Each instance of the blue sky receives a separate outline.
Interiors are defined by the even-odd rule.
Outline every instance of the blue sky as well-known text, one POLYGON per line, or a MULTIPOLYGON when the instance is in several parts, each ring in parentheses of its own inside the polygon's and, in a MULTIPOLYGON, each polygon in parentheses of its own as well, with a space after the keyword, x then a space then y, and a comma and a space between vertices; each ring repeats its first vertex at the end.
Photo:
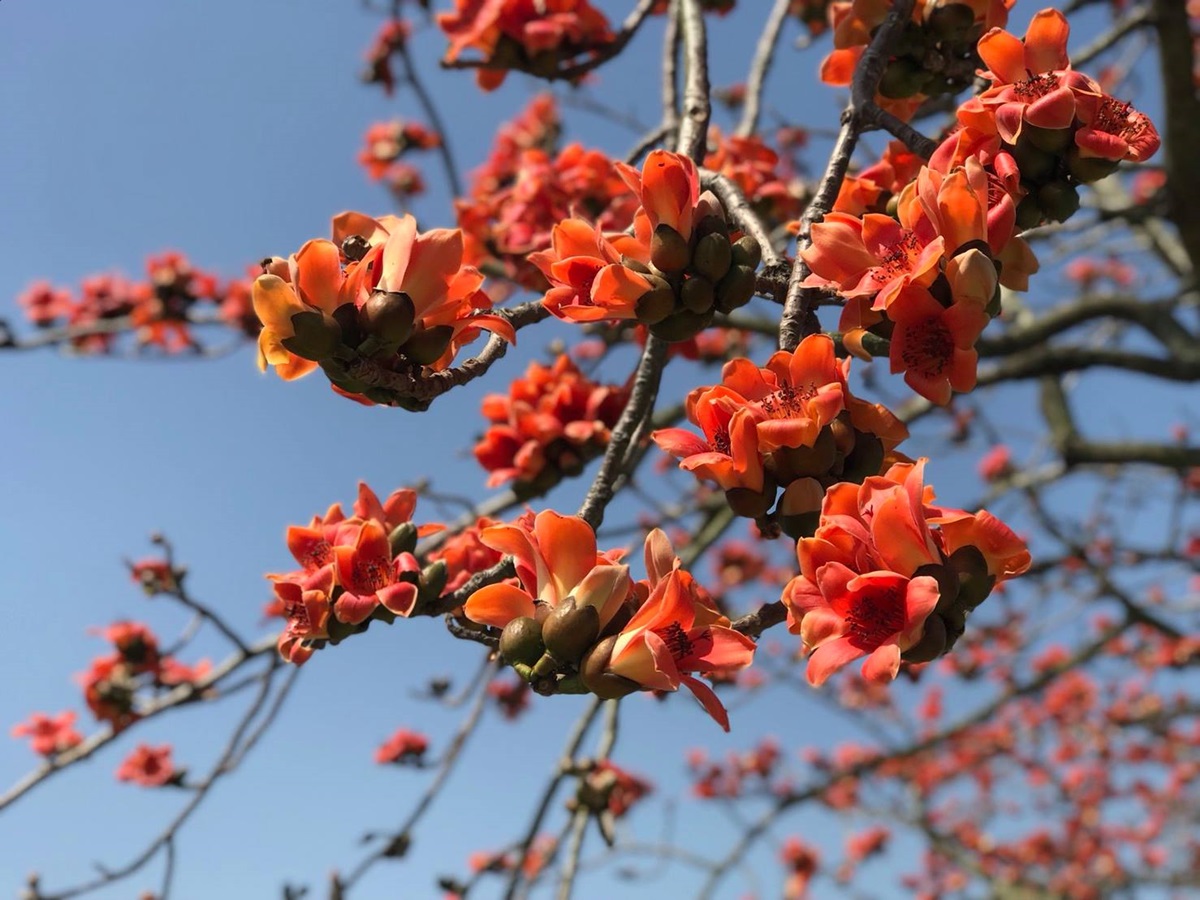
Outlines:
MULTIPOLYGON (((6 213, 0 217, 0 314, 18 318, 12 298, 39 276, 73 287, 86 274, 108 270, 140 275, 146 254, 173 247, 201 267, 234 276, 263 255, 291 253, 341 209, 388 212, 387 195, 363 177, 353 159, 367 123, 396 115, 420 119, 414 99, 358 86, 355 74, 379 18, 351 0, 209 0, 204 4, 9 0, 0 5, 0 190, 6 213)), ((85 629, 124 617, 150 622, 166 639, 186 618, 164 601, 149 602, 128 581, 121 559, 151 554, 147 533, 160 529, 174 541, 194 593, 250 635, 267 633, 258 613, 268 594, 262 573, 290 567, 282 532, 338 499, 348 504, 361 477, 381 493, 430 473, 442 489, 483 496, 484 476, 466 450, 481 425, 476 413, 484 385, 445 399, 424 417, 352 404, 334 396, 317 377, 290 384, 257 373, 246 349, 218 361, 67 359, 50 352, 0 356, 3 368, 0 542, 7 561, 7 623, 0 636, 0 731, 37 710, 83 709, 71 677, 105 646, 85 629)), ((461 685, 476 666, 476 650, 445 638, 440 622, 423 620, 373 632, 314 658, 277 727, 240 771, 218 788, 179 842, 177 898, 277 896, 282 880, 319 885, 329 870, 356 862, 360 834, 398 823, 425 784, 424 774, 374 767, 372 749, 398 726, 421 727, 439 749, 461 714, 439 710, 411 696, 429 676, 450 675, 461 685)), ((219 707, 174 713, 45 785, 0 818, 0 892, 15 890, 30 870, 42 871, 48 891, 88 876, 93 859, 119 865, 168 819, 183 797, 116 784, 111 773, 134 743, 172 741, 178 762, 202 770, 222 743, 231 710, 219 707)), ((355 898, 431 897, 433 873, 462 873, 469 851, 497 847, 518 833, 580 700, 556 697, 515 726, 488 717, 448 795, 418 833, 412 861, 378 868, 355 898)), ((701 743, 720 755, 770 731, 790 749, 846 728, 806 697, 785 717, 758 703, 738 711, 727 737, 682 696, 662 705, 637 697, 626 703, 619 763, 658 776, 664 795, 679 787, 684 749, 701 743)), ((453 146, 464 171, 483 161, 496 125, 539 88, 519 75, 493 95, 480 95, 469 74, 436 72, 443 37, 425 28, 413 46, 450 121, 453 146)), ((638 62, 601 72, 599 97, 648 123, 657 115, 657 24, 631 48, 638 62)), ((805 105, 798 118, 832 123, 838 98, 815 82, 816 55, 784 51, 772 82, 805 105)), ((714 82, 739 81, 753 34, 744 15, 714 25, 714 82)), ((734 826, 718 817, 699 816, 686 798, 676 810, 674 832, 703 854, 726 848, 734 826)), ((588 112, 570 112, 570 136, 619 154, 638 136, 588 112)), ((967 461, 933 469, 942 496, 965 503, 977 489, 967 461)), ((414 206, 425 227, 451 224, 438 171, 429 165, 430 194, 414 206)), ((0 783, 12 782, 35 762, 24 743, 0 739, 0 783)), ((95 897, 124 898, 157 886, 158 867, 95 897)), ((634 821, 641 838, 657 840, 666 821, 661 805, 634 821)), ((542 345, 534 336, 501 369, 511 378, 542 345)), ((622 897, 662 897, 662 879, 622 887, 622 897)), ((209 634, 183 658, 219 657, 224 648, 209 634)), ((850 825, 823 833, 831 851, 850 825)), ((759 855, 759 869, 774 879, 770 850, 759 855)), ((566 489, 559 508, 573 508, 579 495, 566 489)))

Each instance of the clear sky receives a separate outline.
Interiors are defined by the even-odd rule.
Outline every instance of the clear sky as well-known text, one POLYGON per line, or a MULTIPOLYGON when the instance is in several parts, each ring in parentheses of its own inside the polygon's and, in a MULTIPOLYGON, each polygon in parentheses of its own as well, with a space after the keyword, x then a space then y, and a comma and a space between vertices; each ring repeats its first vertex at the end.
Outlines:
MULTIPOLYGON (((353 160, 367 123, 395 115, 420 119, 414 99, 357 85, 356 73, 379 18, 353 0, 210 0, 194 3, 5 0, 0 6, 0 249, 0 314, 19 318, 11 299, 38 276, 69 286, 95 271, 141 272, 146 253, 180 249, 198 266, 232 276, 263 255, 286 254, 327 231, 329 216, 341 210, 390 211, 385 191, 367 182, 353 160)), ((427 416, 360 407, 334 396, 318 376, 290 384, 256 373, 249 350, 216 361, 67 359, 50 352, 1 356, 0 543, 7 581, 0 646, 0 732, 35 711, 84 710, 73 679, 105 645, 86 629, 124 617, 148 622, 167 640, 186 618, 166 601, 148 602, 129 581, 121 560, 151 554, 146 534, 157 528, 173 539, 195 594, 251 635, 268 631, 258 614, 269 593, 262 573, 291 567, 282 532, 339 499, 348 504, 361 477, 381 493, 430 473, 442 489, 482 496, 485 477, 466 451, 479 426, 477 386, 445 399, 427 416)), ((356 862, 362 833, 398 823, 425 784, 426 774, 375 767, 372 749, 400 725, 421 727, 439 750, 462 712, 437 709, 412 697, 426 678, 445 674, 464 684, 479 654, 444 637, 440 621, 422 620, 380 629, 314 658, 279 724, 237 774, 220 785, 179 841, 177 898, 278 896, 282 881, 319 886, 329 870, 356 862)), ((15 892, 27 872, 40 870, 50 891, 89 876, 93 860, 120 865, 168 820, 183 796, 116 784, 111 773, 134 743, 172 741, 177 762, 203 771, 221 745, 232 711, 224 705, 165 716, 48 784, 0 817, 0 893, 15 892)), ((355 899, 434 896, 433 873, 463 874, 469 851, 495 848, 519 833, 579 700, 556 697, 514 727, 490 715, 443 802, 418 831, 413 860, 378 868, 355 899)), ((734 713, 734 733, 726 737, 684 696, 661 705, 639 697, 626 702, 618 763, 664 775, 663 794, 679 787, 684 748, 703 744, 719 755, 769 731, 791 749, 843 726, 808 697, 783 714, 756 704, 734 713)), ((451 143, 464 170, 483 161, 495 126, 540 87, 518 75, 493 95, 480 95, 470 74, 435 71, 444 38, 425 27, 413 46, 450 121, 451 143)), ((632 47, 638 63, 601 71, 598 97, 650 124, 657 116, 657 24, 632 47)), ((784 50, 773 80, 804 108, 799 118, 835 122, 837 97, 814 80, 817 56, 784 50)), ((668 824, 704 855, 721 853, 732 832, 729 823, 697 816, 686 799, 669 821, 660 806, 634 820, 640 837, 656 841, 668 824)), ((741 15, 713 25, 715 83, 738 81, 753 34, 741 15)), ((589 112, 569 112, 571 136, 620 155, 639 135, 589 112)), ((452 224, 438 169, 425 168, 432 192, 414 207, 425 228, 452 224)), ((934 469, 942 496, 966 503, 978 486, 964 463, 934 469)), ((25 743, 0 738, 0 783, 11 783, 36 762, 25 743)), ((154 867, 96 897, 127 898, 158 884, 154 867)), ((623 887, 622 897, 667 897, 669 875, 623 887)), ((183 659, 222 655, 220 641, 207 635, 183 659)), ((542 342, 536 337, 500 369, 507 379, 542 342)), ((811 839, 833 846, 863 819, 811 839)), ((757 859, 771 880, 776 873, 769 851, 757 859)), ((579 496, 565 491, 560 508, 573 509, 579 496)))

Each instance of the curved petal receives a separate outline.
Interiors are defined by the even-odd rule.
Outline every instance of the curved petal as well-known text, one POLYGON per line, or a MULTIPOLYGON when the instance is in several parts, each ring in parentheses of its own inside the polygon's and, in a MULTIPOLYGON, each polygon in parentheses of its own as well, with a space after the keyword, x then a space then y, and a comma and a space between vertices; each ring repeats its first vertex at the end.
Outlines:
POLYGON ((533 599, 525 592, 508 583, 498 583, 483 587, 468 598, 464 607, 464 612, 469 619, 479 624, 502 628, 514 619, 522 616, 533 617, 536 611, 533 599))

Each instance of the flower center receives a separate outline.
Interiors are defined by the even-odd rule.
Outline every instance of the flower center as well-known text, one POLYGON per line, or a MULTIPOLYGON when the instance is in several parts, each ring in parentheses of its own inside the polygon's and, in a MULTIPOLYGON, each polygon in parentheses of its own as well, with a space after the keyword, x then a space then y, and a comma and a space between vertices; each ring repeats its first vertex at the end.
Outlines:
POLYGON ((928 318, 910 333, 902 355, 906 368, 929 377, 939 376, 950 361, 954 348, 953 338, 948 327, 938 318, 928 318))
POLYGON ((391 583, 388 570, 379 559, 355 559, 354 570, 355 586, 364 589, 363 593, 374 593, 391 583))
POLYGON ((799 386, 784 382, 777 390, 763 398, 761 404, 764 410, 773 418, 779 419, 783 418, 806 417, 807 413, 805 405, 816 393, 815 387, 809 383, 799 386))
POLYGON ((665 630, 658 632, 675 660, 679 660, 692 654, 693 650, 693 643, 680 623, 676 621, 671 623, 665 630))
POLYGON ((858 597, 847 618, 849 627, 847 635, 851 644, 860 649, 873 650, 880 646, 890 637, 903 630, 906 618, 904 600, 896 587, 884 589, 858 597))
POLYGON ((1058 89, 1060 82, 1058 75, 1054 73, 1047 73, 1036 75, 1030 72, 1027 79, 1012 86, 1016 96, 1028 105, 1058 89))
POLYGON ((713 451, 727 456, 731 455, 731 445, 729 433, 726 428, 720 428, 714 435, 711 441, 710 446, 713 451))

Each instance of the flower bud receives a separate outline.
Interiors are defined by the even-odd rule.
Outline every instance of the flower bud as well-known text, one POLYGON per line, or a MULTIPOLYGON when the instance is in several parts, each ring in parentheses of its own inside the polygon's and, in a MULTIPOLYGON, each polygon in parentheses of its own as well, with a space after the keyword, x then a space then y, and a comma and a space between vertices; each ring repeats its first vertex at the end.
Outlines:
POLYGON ((734 264, 717 285, 716 307, 720 312, 728 313, 747 304, 754 295, 756 283, 756 276, 753 268, 748 265, 734 264))
POLYGON ((534 618, 523 616, 512 620, 505 626, 500 637, 499 648, 502 657, 508 665, 523 664, 531 667, 540 659, 545 650, 541 632, 541 626, 534 618))
POLYGON ((812 536, 819 525, 821 509, 825 493, 824 489, 815 478, 802 478, 794 481, 786 487, 781 497, 777 511, 782 529, 790 537, 795 539, 812 536))
POLYGON ((580 667, 580 673, 583 683, 590 691, 603 699, 618 699, 638 690, 640 686, 635 682, 618 674, 607 671, 613 649, 618 638, 614 635, 602 641, 590 649, 583 658, 580 667))
POLYGON ((405 343, 413 333, 415 309, 413 302, 407 293, 375 291, 359 310, 359 322, 366 335, 377 337, 384 345, 395 347, 405 343))
POLYGON ((879 93, 889 99, 901 99, 910 97, 920 92, 930 79, 930 74, 916 61, 907 57, 900 57, 890 61, 885 69, 879 84, 879 93))
POLYGON ((1080 182, 1086 184, 1101 180, 1116 171, 1120 164, 1120 160, 1113 160, 1100 157, 1082 157, 1077 147, 1071 147, 1067 154, 1068 169, 1073 177, 1080 182))
POLYGON ((948 41, 961 40, 971 28, 974 23, 975 15, 971 7, 962 3, 951 3, 936 8, 931 11, 926 22, 926 27, 932 36, 939 41, 948 41))
POLYGON ((1026 139, 1034 146, 1050 154, 1058 155, 1065 151, 1072 141, 1073 131, 1069 128, 1044 128, 1025 122, 1021 128, 1021 137, 1026 139))
POLYGON ((420 328, 401 346, 400 351, 412 362, 422 365, 428 365, 433 363, 445 353, 453 336, 453 327, 448 325, 440 325, 427 328, 420 328))
POLYGON ((774 503, 776 490, 773 485, 768 487, 764 486, 764 491, 754 491, 748 488, 732 488, 725 491, 726 501, 733 512, 737 515, 749 518, 757 518, 766 514, 774 503))
POLYGON ((654 325, 660 322, 673 312, 675 308, 676 299, 674 291, 668 287, 648 291, 639 298, 636 304, 635 309, 638 321, 647 325, 654 325))
POLYGON ((293 314, 291 321, 295 335, 284 339, 281 343, 290 352, 305 359, 319 362, 332 356, 342 344, 342 332, 337 322, 318 311, 307 311, 293 314))
POLYGON ((711 324, 713 317, 713 312, 698 314, 682 308, 661 321, 650 326, 650 331, 657 337, 669 342, 677 342, 691 339, 711 324))
POLYGON ((1037 193, 1038 203, 1045 217, 1055 222, 1062 222, 1069 218, 1079 209, 1080 201, 1077 189, 1068 183, 1060 181, 1054 181, 1042 186, 1037 193))
POLYGON ((370 244, 368 240, 361 235, 356 234, 348 236, 344 239, 341 245, 341 252, 343 257, 348 261, 353 262, 361 260, 370 251, 370 244))
POLYGON ((446 586, 448 579, 448 569, 445 560, 437 560, 421 570, 419 582, 419 603, 431 603, 437 600, 441 595, 446 586))
POLYGON ((405 522, 396 526, 389 535, 389 544, 393 557, 401 553, 413 553, 416 547, 418 535, 417 526, 411 522, 405 522))
POLYGON ((719 233, 714 232, 706 235, 699 240, 692 256, 692 265, 695 271, 706 277, 712 282, 716 282, 723 278, 731 265, 732 259, 731 247, 727 237, 719 233))
POLYGON ((651 241, 651 262, 660 271, 671 274, 681 272, 686 266, 689 259, 689 250, 688 243, 676 230, 666 223, 661 223, 655 228, 651 241))
POLYGON ((713 283, 705 277, 693 276, 684 281, 680 291, 680 300, 684 308, 696 314, 702 314, 712 309, 715 297, 715 293, 713 283))
POLYGON ((932 613, 925 620, 923 634, 916 644, 901 653, 902 659, 911 663, 918 663, 929 662, 941 655, 947 648, 947 631, 945 621, 936 613, 932 613))
POLYGON ((762 260, 762 251, 757 241, 749 235, 744 235, 731 245, 732 264, 746 266, 756 270, 762 260))
POLYGON ((574 597, 569 597, 558 605, 542 624, 541 633, 547 652, 561 664, 575 664, 583 654, 597 639, 600 629, 600 617, 598 609, 591 605, 578 607, 574 597))

